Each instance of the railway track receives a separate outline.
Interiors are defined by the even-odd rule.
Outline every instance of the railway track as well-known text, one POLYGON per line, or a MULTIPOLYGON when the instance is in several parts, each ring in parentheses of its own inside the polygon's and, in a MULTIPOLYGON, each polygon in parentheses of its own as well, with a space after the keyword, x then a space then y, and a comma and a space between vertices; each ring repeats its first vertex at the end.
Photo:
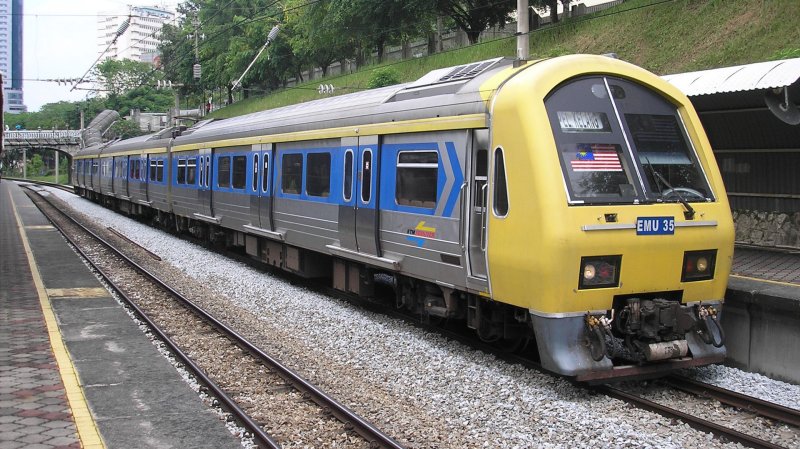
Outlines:
POLYGON ((744 446, 756 449, 781 449, 785 447, 719 424, 714 422, 658 403, 628 392, 606 385, 592 387, 597 391, 608 396, 621 400, 634 406, 656 413, 673 420, 679 420, 698 430, 710 433, 724 441, 739 443, 744 446))
POLYGON ((697 396, 712 399, 736 408, 740 409, 796 427, 800 428, 800 411, 769 402, 750 396, 745 395, 679 375, 670 375, 664 380, 672 387, 697 396))
MULTIPOLYGON (((590 388, 602 394, 619 399, 636 407, 657 413, 670 419, 684 422, 690 426, 704 432, 710 432, 722 441, 738 442, 747 447, 762 448, 779 448, 783 447, 701 418, 667 407, 637 396, 608 386, 588 387, 581 385, 581 387, 590 388)), ((475 349, 490 353, 508 362, 520 364, 533 369, 542 370, 538 363, 528 358, 501 352, 489 345, 480 342, 462 332, 452 332, 435 325, 419 324, 419 318, 395 311, 391 307, 387 308, 376 307, 377 302, 356 297, 322 286, 316 285, 311 288, 323 294, 347 300, 374 311, 379 311, 383 314, 400 319, 423 329, 436 332, 443 336, 460 342, 475 349)), ((778 412, 759 411, 769 409, 771 404, 763 402, 757 406, 745 399, 739 398, 739 402, 730 402, 707 392, 712 389, 702 384, 705 388, 699 396, 710 397, 738 408, 796 426, 797 413, 788 408, 789 417, 794 412, 795 417, 783 419, 779 416, 788 416, 778 405, 778 412)), ((227 253, 228 256, 253 266, 261 266, 248 258, 241 256, 237 257, 236 253, 227 253)), ((276 275, 300 282, 292 276, 278 271, 276 275)), ((674 382, 684 386, 690 383, 674 377, 674 382)))
POLYGON ((66 191, 70 193, 74 193, 74 186, 61 184, 45 181, 27 179, 12 177, 3 177, 3 179, 11 181, 26 183, 51 187, 66 191))
POLYGON ((37 206, 116 292, 170 349, 173 353, 218 400, 250 434, 259 447, 280 448, 282 439, 272 434, 284 434, 282 427, 289 421, 295 426, 303 423, 296 420, 279 417, 282 411, 294 408, 314 416, 310 424, 319 426, 319 420, 331 417, 340 423, 341 430, 347 437, 343 447, 402 448, 400 444, 268 354, 165 283, 143 266, 124 254, 111 243, 79 222, 34 189, 28 189, 30 197, 37 206), (234 394, 228 393, 228 387, 240 392, 249 388, 242 385, 226 385, 224 381, 219 383, 210 374, 222 368, 205 364, 209 357, 198 353, 197 346, 210 345, 212 339, 226 339, 227 343, 213 342, 217 347, 234 346, 242 352, 232 355, 239 365, 230 368, 240 373, 257 373, 253 389, 261 391, 266 390, 281 396, 281 401, 266 400, 243 406, 238 403, 234 394), (194 320, 179 328, 162 329, 161 323, 167 315, 179 315, 185 321, 194 320), (279 402, 278 406, 266 411, 253 409, 268 406, 270 402, 279 402), (190 310, 194 318, 174 308, 190 310), (269 423, 261 422, 266 414, 272 417, 269 423), (287 405, 287 397, 293 397, 296 403, 287 405), (361 442, 352 441, 351 434, 355 435, 361 442), (132 285, 136 285, 135 292, 127 289, 132 285), (252 417, 256 414, 263 418, 259 420, 252 417), (297 394, 285 394, 290 390, 297 394), (265 366, 270 373, 264 373, 265 366))

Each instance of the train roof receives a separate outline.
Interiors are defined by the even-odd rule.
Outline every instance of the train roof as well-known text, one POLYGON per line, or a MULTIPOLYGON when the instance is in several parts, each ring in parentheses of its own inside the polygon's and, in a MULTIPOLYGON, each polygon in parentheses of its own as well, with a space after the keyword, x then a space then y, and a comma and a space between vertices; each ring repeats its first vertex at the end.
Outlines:
POLYGON ((480 86, 496 72, 511 65, 514 60, 509 58, 496 58, 489 60, 431 71, 414 82, 374 89, 277 108, 213 122, 188 135, 177 137, 175 144, 180 145, 269 134, 274 134, 330 128, 446 116, 453 116, 488 112, 488 107, 480 92, 480 86))

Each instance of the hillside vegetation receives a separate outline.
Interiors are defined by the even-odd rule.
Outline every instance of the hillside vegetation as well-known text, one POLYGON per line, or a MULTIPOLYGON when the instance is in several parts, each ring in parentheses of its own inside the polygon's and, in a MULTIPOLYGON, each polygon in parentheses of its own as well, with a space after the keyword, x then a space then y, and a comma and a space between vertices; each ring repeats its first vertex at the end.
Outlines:
MULTIPOLYGON (((658 74, 668 74, 800 56, 800 0, 629 0, 619 6, 591 15, 564 21, 553 26, 531 32, 531 59, 576 53, 600 54, 614 52, 622 59, 644 67, 658 74)), ((514 56, 516 45, 514 37, 485 42, 472 46, 419 58, 367 67, 355 73, 318 79, 262 97, 244 100, 214 112, 212 117, 223 118, 320 98, 316 88, 320 84, 333 84, 338 95, 365 89, 373 71, 377 67, 390 67, 400 75, 401 81, 411 81, 432 70, 502 56, 514 56)))

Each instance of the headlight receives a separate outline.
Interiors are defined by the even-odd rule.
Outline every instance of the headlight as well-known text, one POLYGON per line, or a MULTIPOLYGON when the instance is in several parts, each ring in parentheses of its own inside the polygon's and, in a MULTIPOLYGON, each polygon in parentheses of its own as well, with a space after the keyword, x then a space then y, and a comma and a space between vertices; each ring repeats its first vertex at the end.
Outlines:
POLYGON ((717 250, 703 250, 701 251, 687 251, 684 255, 681 280, 683 282, 687 282, 714 279, 715 263, 717 250))
POLYGON ((621 262, 621 255, 614 255, 610 256, 600 256, 582 257, 581 261, 579 283, 579 289, 585 289, 615 287, 619 285, 620 270, 621 262))

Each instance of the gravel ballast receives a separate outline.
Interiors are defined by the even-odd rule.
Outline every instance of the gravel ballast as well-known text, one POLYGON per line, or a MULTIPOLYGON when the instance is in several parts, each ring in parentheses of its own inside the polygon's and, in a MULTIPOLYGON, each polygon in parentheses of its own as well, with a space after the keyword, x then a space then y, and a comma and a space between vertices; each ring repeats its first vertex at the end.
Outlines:
MULTIPOLYGON (((53 190, 55 195, 102 226, 111 227, 154 252, 175 269, 169 281, 183 283, 184 292, 199 284, 209 291, 202 296, 219 318, 253 338, 262 348, 410 448, 547 447, 656 447, 660 448, 739 447, 712 439, 709 435, 651 413, 631 408, 622 402, 590 393, 560 378, 512 365, 396 320, 364 310, 243 265, 64 192, 53 190)), ((727 367, 715 366, 687 371, 699 379, 796 409, 800 403, 800 387, 727 367)), ((787 435, 782 445, 800 445, 795 436, 787 435)), ((769 425, 762 425, 753 431, 769 433, 769 425)), ((674 400, 686 402, 684 397, 676 395, 674 400)), ((755 435, 768 440, 769 435, 755 435)))

